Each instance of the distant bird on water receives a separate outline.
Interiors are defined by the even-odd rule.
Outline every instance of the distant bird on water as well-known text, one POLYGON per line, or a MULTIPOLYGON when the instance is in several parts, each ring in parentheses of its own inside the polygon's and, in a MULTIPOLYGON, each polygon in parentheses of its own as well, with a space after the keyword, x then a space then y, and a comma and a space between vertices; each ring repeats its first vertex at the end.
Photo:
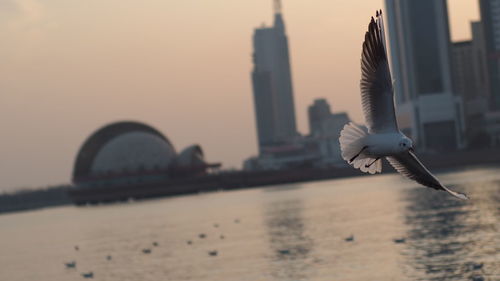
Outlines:
POLYGON ((404 238, 396 238, 398 239, 393 239, 394 243, 405 243, 406 239, 404 238))
POLYGON ((87 273, 82 273, 81 275, 85 278, 93 278, 94 276, 93 272, 89 272, 87 273))
POLYGON ((395 115, 394 92, 387 58, 382 11, 376 12, 376 21, 372 18, 365 36, 362 50, 361 63, 362 75, 360 84, 363 111, 368 130, 353 123, 346 124, 341 132, 339 140, 343 159, 355 168, 359 169, 363 172, 374 174, 382 171, 382 162, 381 158, 385 157, 389 162, 400 174, 425 186, 435 189, 445 191, 460 199, 468 199, 467 195, 450 190, 438 181, 424 166, 415 155, 412 141, 399 130, 395 115))

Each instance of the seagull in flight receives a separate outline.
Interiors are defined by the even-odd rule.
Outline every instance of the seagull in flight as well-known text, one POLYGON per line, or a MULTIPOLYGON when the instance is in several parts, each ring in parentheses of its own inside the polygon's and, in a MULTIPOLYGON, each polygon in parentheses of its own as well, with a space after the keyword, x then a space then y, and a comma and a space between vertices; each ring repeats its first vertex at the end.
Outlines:
POLYGON ((368 27, 362 49, 361 62, 362 73, 360 82, 362 106, 367 128, 361 127, 351 122, 345 125, 341 132, 339 140, 343 159, 355 168, 367 173, 374 174, 382 171, 382 158, 386 158, 396 171, 408 178, 433 189, 445 191, 460 199, 469 199, 466 195, 451 190, 446 187, 419 161, 414 152, 412 141, 399 130, 395 116, 394 93, 385 44, 385 37, 382 12, 377 11, 375 20, 372 16, 368 27))

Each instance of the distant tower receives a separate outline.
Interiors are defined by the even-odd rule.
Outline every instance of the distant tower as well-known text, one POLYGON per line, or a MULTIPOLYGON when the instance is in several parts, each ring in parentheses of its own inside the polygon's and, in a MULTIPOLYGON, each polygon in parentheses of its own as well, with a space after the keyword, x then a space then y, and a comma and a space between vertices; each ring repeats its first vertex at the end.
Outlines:
POLYGON ((290 142, 297 134, 296 123, 292 84, 287 37, 285 33, 285 26, 282 18, 281 9, 281 4, 279 0, 274 0, 274 27, 263 27, 255 29, 253 37, 253 45, 254 49, 253 58, 254 67, 252 73, 252 78, 255 110, 259 147, 259 152, 262 152, 263 148, 290 142))
POLYGON ((332 116, 330 106, 325 99, 314 99, 314 104, 309 106, 308 111, 310 134, 311 136, 319 135, 323 133, 323 128, 322 124, 332 116))
POLYGON ((411 136, 416 141, 418 149, 430 151, 443 151, 456 149, 464 146, 463 138, 464 130, 463 111, 460 97, 454 94, 452 85, 450 40, 446 0, 386 0, 387 15, 391 52, 393 77, 395 82, 398 122, 403 132, 411 136))

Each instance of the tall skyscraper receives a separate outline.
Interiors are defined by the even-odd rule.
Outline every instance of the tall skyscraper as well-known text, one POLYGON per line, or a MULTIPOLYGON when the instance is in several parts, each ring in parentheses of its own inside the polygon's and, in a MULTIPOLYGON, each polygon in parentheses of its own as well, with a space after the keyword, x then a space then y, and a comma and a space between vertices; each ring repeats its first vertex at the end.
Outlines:
POLYGON ((254 49, 253 58, 254 67, 252 73, 252 77, 254 101, 259 147, 260 154, 265 147, 288 143, 297 135, 292 83, 287 37, 285 33, 285 27, 282 16, 280 1, 275 0, 274 23, 272 27, 262 27, 255 29, 253 40, 253 45, 254 49))
POLYGON ((462 97, 462 102, 464 110, 464 115, 466 127, 466 137, 468 144, 474 146, 477 142, 478 137, 485 133, 485 122, 484 117, 488 110, 489 88, 486 61, 484 39, 481 22, 471 22, 472 40, 468 41, 454 42, 452 45, 452 49, 454 84, 454 89, 456 93, 462 97))
POLYGON ((412 137, 419 149, 430 151, 443 151, 456 149, 464 145, 463 139, 464 127, 461 101, 460 97, 454 94, 452 86, 450 40, 446 0, 386 0, 386 6, 391 52, 393 77, 395 84, 398 123, 404 132, 412 137))
POLYGON ((489 77, 489 83, 491 94, 490 98, 491 110, 500 111, 500 0, 480 0, 480 12, 484 35, 486 52, 486 57, 489 77))

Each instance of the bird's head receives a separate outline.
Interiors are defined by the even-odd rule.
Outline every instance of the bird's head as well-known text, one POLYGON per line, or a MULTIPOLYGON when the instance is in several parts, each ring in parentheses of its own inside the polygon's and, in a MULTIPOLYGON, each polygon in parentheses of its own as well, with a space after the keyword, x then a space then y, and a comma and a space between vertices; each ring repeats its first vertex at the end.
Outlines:
POLYGON ((405 137, 400 140, 398 147, 401 153, 402 152, 413 151, 413 144, 411 140, 409 138, 405 137))

